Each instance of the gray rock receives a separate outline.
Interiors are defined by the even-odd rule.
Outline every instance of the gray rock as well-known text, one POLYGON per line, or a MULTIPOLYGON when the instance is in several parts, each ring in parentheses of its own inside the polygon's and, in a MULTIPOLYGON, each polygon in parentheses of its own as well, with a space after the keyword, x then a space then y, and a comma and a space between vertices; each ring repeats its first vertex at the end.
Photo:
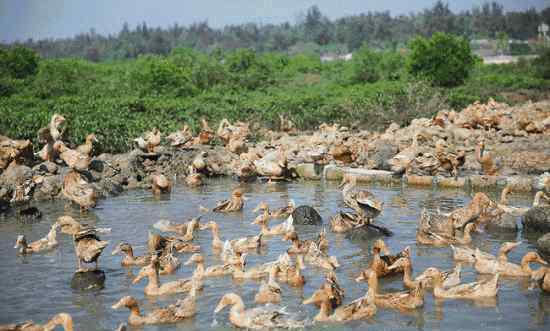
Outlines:
POLYGON ((374 147, 375 151, 370 153, 369 154, 369 160, 373 161, 375 169, 387 170, 391 170, 391 167, 388 161, 399 152, 398 147, 390 141, 386 140, 378 140, 374 142, 374 147))
POLYGON ((20 208, 16 209, 16 215, 18 219, 19 222, 30 224, 38 222, 41 219, 42 215, 41 211, 38 208, 34 207, 26 207, 24 208, 20 208))
POLYGON ((298 206, 292 214, 293 220, 294 225, 322 225, 323 221, 319 213, 313 208, 309 206, 298 206))
POLYGON ((549 232, 537 239, 537 247, 540 253, 546 256, 546 257, 550 257, 550 232, 549 232))
POLYGON ((79 291, 90 290, 94 290, 103 289, 106 277, 105 278, 105 273, 101 270, 93 270, 95 271, 77 272, 72 276, 71 282, 71 288, 75 290, 81 290, 79 291))
POLYGON ((498 216, 490 221, 486 227, 488 231, 495 232, 516 232, 518 229, 517 221, 517 217, 507 213, 503 213, 498 216))
POLYGON ((545 233, 550 232, 550 206, 545 206, 543 207, 535 207, 530 209, 523 217, 522 223, 525 230, 529 232, 534 232, 545 233))

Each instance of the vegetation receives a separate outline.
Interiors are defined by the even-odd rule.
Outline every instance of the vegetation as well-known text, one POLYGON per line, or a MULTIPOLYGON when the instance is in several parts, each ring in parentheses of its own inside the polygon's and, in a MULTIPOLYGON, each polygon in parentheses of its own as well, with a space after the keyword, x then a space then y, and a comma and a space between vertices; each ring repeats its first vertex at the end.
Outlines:
POLYGON ((428 39, 421 37, 415 38, 410 44, 410 54, 408 60, 408 68, 410 73, 418 77, 424 78, 436 85, 446 87, 451 87, 461 85, 468 76, 474 65, 475 58, 471 51, 469 44, 464 38, 462 38, 442 33, 435 33, 432 38, 428 39))
POLYGON ((413 14, 393 16, 387 11, 366 13, 348 16, 332 20, 327 17, 314 5, 294 24, 264 24, 248 23, 216 29, 209 26, 207 22, 201 22, 186 26, 176 25, 166 28, 155 28, 143 23, 132 29, 126 23, 117 35, 103 36, 92 31, 66 39, 30 40, 22 43, 47 58, 73 57, 84 58, 94 62, 109 60, 136 58, 144 54, 168 55, 172 49, 184 47, 213 53, 217 49, 231 50, 236 49, 251 48, 259 52, 284 52, 290 54, 313 52, 345 53, 355 51, 366 42, 373 48, 391 48, 404 45, 415 36, 429 37, 436 32, 443 32, 462 36, 468 39, 497 39, 505 34, 511 39, 525 40, 537 37, 537 26, 542 22, 550 23, 550 7, 540 11, 533 9, 522 11, 505 11, 502 5, 496 2, 487 2, 478 7, 459 12, 452 12, 446 2, 437 0, 432 7, 413 14))
POLYGON ((534 62, 524 60, 516 64, 488 65, 470 61, 472 56, 462 40, 445 34, 436 34, 432 39, 418 39, 412 42, 410 52, 399 50, 378 51, 363 45, 350 61, 321 62, 319 56, 307 53, 294 55, 272 52, 258 53, 250 48, 206 53, 187 48, 175 48, 167 55, 141 55, 137 59, 96 63, 80 59, 39 59, 34 70, 29 64, 36 54, 18 47, 1 50, 0 55, 0 72, 14 72, 0 79, 0 133, 15 138, 36 140, 37 131, 47 124, 53 112, 63 114, 68 122, 66 140, 72 144, 82 143, 86 134, 94 131, 100 140, 99 152, 118 152, 128 150, 133 138, 156 126, 164 133, 169 133, 187 123, 196 131, 201 117, 207 118, 213 126, 223 118, 242 120, 277 129, 280 114, 287 116, 302 130, 314 129, 322 122, 338 122, 344 125, 369 129, 381 129, 394 121, 403 126, 418 116, 428 117, 447 107, 459 109, 476 100, 485 101, 490 97, 503 101, 516 102, 518 93, 533 99, 542 98, 548 93, 550 86, 546 72, 549 55, 534 62), (447 55, 442 58, 432 54, 435 64, 453 60, 452 65, 434 70, 426 70, 423 50, 419 50, 417 44, 432 47, 447 55), (415 67, 413 76, 405 69, 415 67), (452 76, 453 80, 445 80, 445 75, 452 76), (11 53, 24 54, 15 57, 11 53))

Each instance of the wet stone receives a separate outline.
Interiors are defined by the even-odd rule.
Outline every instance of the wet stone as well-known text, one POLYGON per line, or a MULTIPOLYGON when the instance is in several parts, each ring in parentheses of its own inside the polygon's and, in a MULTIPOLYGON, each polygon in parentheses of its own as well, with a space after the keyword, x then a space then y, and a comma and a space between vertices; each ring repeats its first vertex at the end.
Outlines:
POLYGON ((294 225, 322 225, 323 223, 322 217, 320 215, 315 209, 309 206, 298 206, 292 214, 293 220, 294 225))
POLYGON ((104 271, 100 270, 95 270, 91 271, 81 272, 76 272, 73 276, 71 280, 71 288, 75 290, 85 291, 88 290, 94 290, 103 289, 106 277, 104 271))
POLYGON ((34 207, 28 207, 24 208, 20 208, 16 209, 16 215, 19 221, 23 223, 27 223, 29 224, 38 222, 42 217, 42 213, 41 212, 38 208, 34 207))
POLYGON ((513 215, 505 213, 500 215, 487 224, 487 230, 491 232, 516 232, 518 229, 517 221, 517 217, 513 215))
POLYGON ((523 227, 526 231, 533 232, 545 233, 550 232, 550 207, 546 206, 547 207, 534 207, 529 210, 523 217, 522 224, 523 222, 523 227))
POLYGON ((434 181, 434 177, 432 176, 424 176, 412 175, 408 175, 406 178, 406 183, 409 185, 427 186, 431 186, 432 185, 434 181))
POLYGON ((549 232, 537 239, 537 247, 540 253, 542 253, 545 257, 550 258, 550 232, 549 232))

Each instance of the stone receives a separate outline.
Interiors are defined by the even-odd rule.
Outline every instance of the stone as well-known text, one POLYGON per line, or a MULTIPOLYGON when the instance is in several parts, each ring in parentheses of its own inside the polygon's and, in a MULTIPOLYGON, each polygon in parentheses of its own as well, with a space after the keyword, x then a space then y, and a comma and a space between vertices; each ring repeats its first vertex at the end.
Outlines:
POLYGON ((548 258, 550 258, 550 232, 549 232, 537 239, 537 247, 540 253, 547 257, 548 258))
POLYGON ((524 176, 511 176, 506 179, 506 185, 511 187, 512 191, 521 192, 529 192, 532 190, 533 184, 534 181, 532 177, 524 176))
POLYGON ((427 176, 411 175, 407 175, 406 178, 406 183, 409 185, 428 186, 432 186, 434 181, 434 177, 432 176, 427 176))
POLYGON ((390 170, 391 166, 388 162, 391 158, 399 152, 398 147, 392 144, 391 141, 381 139, 374 142, 374 152, 369 152, 369 161, 371 161, 376 169, 390 170))
POLYGON ((392 182, 394 172, 383 170, 378 170, 359 168, 345 168, 344 171, 346 173, 352 175, 356 178, 357 182, 363 182, 368 183, 376 181, 386 183, 392 182))
POLYGON ((33 170, 46 174, 56 174, 58 171, 58 165, 54 163, 49 161, 45 161, 34 167, 33 166, 33 170))
POLYGON ((104 271, 100 270, 92 270, 94 271, 76 272, 71 279, 71 288, 75 290, 85 291, 88 290, 96 290, 103 289, 106 277, 104 271))
POLYGON ((296 208, 292 214, 293 220, 293 225, 322 225, 323 223, 322 217, 320 215, 315 209, 309 206, 303 205, 305 206, 300 206, 296 208))
POLYGON ((324 179, 329 180, 337 181, 342 180, 344 172, 342 168, 335 165, 328 165, 324 167, 323 174, 324 179))
POLYGON ((498 178, 499 177, 495 176, 471 175, 473 176, 469 176, 468 180, 470 184, 471 187, 475 189, 484 188, 494 188, 497 186, 498 178))
POLYGON ((41 211, 38 208, 30 206, 32 207, 20 208, 16 209, 16 215, 18 219, 19 222, 30 224, 38 222, 41 219, 42 215, 41 211))
POLYGON ((296 172, 300 178, 308 179, 313 180, 317 180, 321 179, 322 170, 323 169, 313 163, 301 163, 296 166, 295 169, 296 172))
POLYGON ((466 183, 466 178, 463 177, 453 178, 438 176, 435 179, 437 186, 447 188, 461 188, 465 187, 466 183))
POLYGON ((488 223, 486 227, 488 231, 493 232, 516 232, 518 229, 517 221, 517 217, 513 215, 506 213, 502 213, 497 217, 493 219, 488 223))
POLYGON ((366 225, 349 231, 345 233, 346 238, 350 240, 369 240, 383 236, 392 236, 393 232, 385 227, 377 225, 366 225))
POLYGON ((526 214, 523 217, 522 222, 524 230, 530 232, 534 232, 545 233, 550 232, 550 206, 544 206, 542 207, 534 207, 528 210, 526 214))

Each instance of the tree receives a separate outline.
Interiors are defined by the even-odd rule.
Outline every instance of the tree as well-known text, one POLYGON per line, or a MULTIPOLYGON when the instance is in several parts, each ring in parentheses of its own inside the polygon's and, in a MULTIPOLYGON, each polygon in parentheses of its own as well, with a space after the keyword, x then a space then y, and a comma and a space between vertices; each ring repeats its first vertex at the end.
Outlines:
POLYGON ((374 52, 365 42, 358 51, 354 53, 352 60, 353 66, 353 80, 356 82, 367 82, 371 83, 376 81, 380 79, 381 75, 379 66, 381 58, 379 53, 374 52))
POLYGON ((427 79, 437 86, 450 87, 462 84, 469 74, 475 63, 475 57, 472 53, 468 42, 466 39, 449 34, 441 33, 436 33, 429 39, 419 37, 415 38, 410 44, 410 52, 407 64, 408 71, 415 76, 427 79))
POLYGON ((8 48, 0 48, 0 75, 6 75, 13 78, 19 79, 23 79, 29 76, 33 76, 37 73, 38 69, 39 58, 36 52, 30 49, 18 45, 8 48))
POLYGON ((509 46, 509 40, 508 36, 505 32, 501 31, 496 34, 497 41, 496 39, 496 43, 497 53, 501 54, 502 55, 508 52, 509 46))

